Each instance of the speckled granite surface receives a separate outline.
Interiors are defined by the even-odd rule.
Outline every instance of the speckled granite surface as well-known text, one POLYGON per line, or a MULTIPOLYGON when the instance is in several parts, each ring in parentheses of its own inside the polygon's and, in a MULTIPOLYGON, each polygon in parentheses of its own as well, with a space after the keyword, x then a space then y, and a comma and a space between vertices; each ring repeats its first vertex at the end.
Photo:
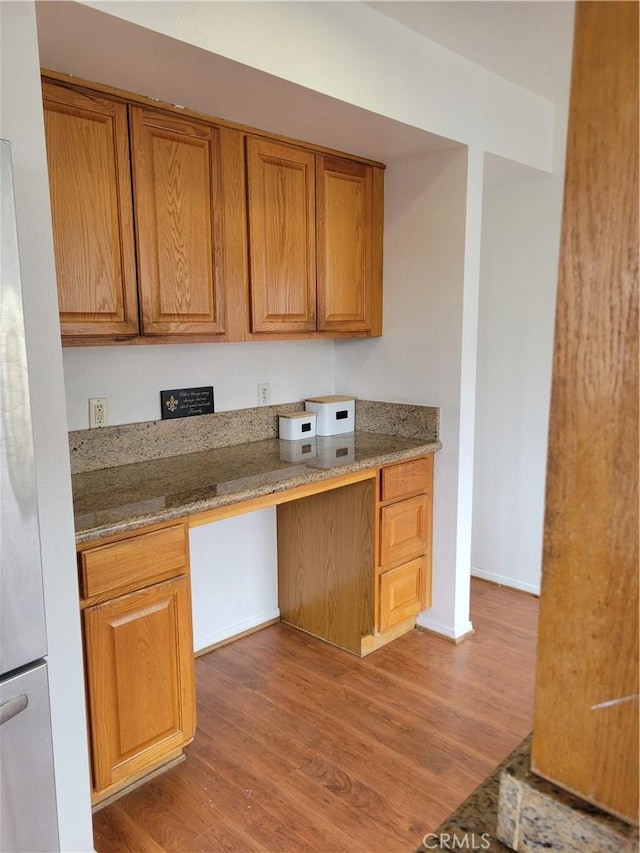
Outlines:
POLYGON ((195 513, 375 466, 438 450, 441 446, 438 440, 418 439, 355 431, 355 433, 329 437, 316 437, 313 457, 292 461, 292 442, 274 438, 156 459, 76 474, 72 478, 77 543, 81 543, 195 513))
POLYGON ((491 853, 509 853, 513 850, 523 853, 546 850, 556 853, 630 853, 638 850, 638 830, 618 820, 536 776, 530 772, 531 736, 528 736, 456 810, 453 814, 427 837, 417 853, 437 850, 482 850, 491 853))
POLYGON ((257 407, 186 418, 135 423, 97 429, 73 431, 69 433, 69 443, 72 474, 163 458, 278 437, 278 415, 305 409, 303 402, 273 406, 257 407))
MULTIPOLYGON (((188 418, 130 424, 99 429, 74 431, 69 434, 69 443, 72 474, 124 465, 273 438, 278 436, 278 415, 303 410, 305 404, 301 401, 274 406, 250 408, 188 418)), ((372 401, 356 400, 355 430, 429 441, 438 441, 439 408, 372 401)))
POLYGON ((638 830, 531 772, 530 771, 530 747, 523 750, 519 760, 507 763, 501 773, 496 835, 507 847, 521 853, 536 853, 540 850, 551 850, 559 853, 637 853, 639 846, 638 830))

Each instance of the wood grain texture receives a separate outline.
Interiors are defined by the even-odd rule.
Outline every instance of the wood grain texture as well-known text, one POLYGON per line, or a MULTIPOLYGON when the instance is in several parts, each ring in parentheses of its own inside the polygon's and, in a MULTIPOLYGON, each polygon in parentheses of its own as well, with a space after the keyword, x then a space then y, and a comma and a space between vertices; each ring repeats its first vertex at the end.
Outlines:
POLYGON ((386 568, 407 561, 423 554, 427 546, 428 538, 427 522, 429 515, 429 505, 430 497, 426 495, 420 495, 408 499, 384 506, 381 510, 380 559, 380 566, 386 568))
POLYGON ((423 609, 423 558, 420 557, 405 564, 381 573, 379 577, 380 589, 380 605, 379 628, 382 632, 411 617, 415 617, 423 609))
POLYGON ((381 488, 380 495, 383 502, 396 500, 421 493, 431 493, 432 487, 434 458, 432 453, 431 455, 399 464, 384 467, 381 472, 381 488))
POLYGON ((226 329, 224 290, 222 275, 223 229, 222 195, 219 132, 213 125, 193 121, 156 110, 130 107, 132 156, 142 330, 146 334, 223 334, 226 329))
POLYGON ((532 765, 539 774, 607 810, 635 823, 638 819, 638 189, 638 3, 625 2, 583 2, 577 8, 557 312, 548 459, 539 652, 532 765))
POLYGON ((280 623, 196 660, 198 695, 198 732, 187 752, 187 761, 94 815, 95 849, 100 853, 149 850, 212 851, 328 851, 382 853, 417 849, 425 833, 433 830, 531 730, 537 599, 473 579, 471 605, 476 634, 459 647, 416 630, 362 660, 280 623))
POLYGON ((101 596, 111 597, 140 588, 151 583, 167 579, 188 572, 188 532, 185 524, 181 523, 152 532, 143 534, 112 544, 105 544, 83 551, 80 556, 81 576, 81 594, 83 598, 94 599, 101 596))
POLYGON ((384 168, 372 166, 372 243, 371 256, 372 260, 371 277, 371 322, 369 332, 370 336, 381 336, 383 332, 383 249, 384 227, 384 168))
POLYGON ((246 141, 247 149, 249 246, 252 332, 292 332, 316 329, 316 249, 315 226, 315 158, 311 152, 249 136, 246 141))
POLYGON ((372 277, 373 219, 372 168, 352 161, 317 155, 316 160, 317 291, 318 318, 317 322, 319 330, 354 330, 369 331, 372 323, 372 277))
POLYGON ((227 339, 233 341, 242 341, 250 338, 250 317, 247 212, 245 137, 240 131, 222 126, 219 130, 224 218, 223 216, 223 262, 227 324, 227 339))
POLYGON ((374 482, 369 480, 278 506, 278 592, 280 613, 282 620, 359 655, 362 636, 372 632, 375 624, 373 592, 374 580, 374 531, 375 489, 374 482))
MULTIPOLYGON (((43 74, 43 88, 59 91, 62 101, 110 104, 118 118, 118 211, 105 210, 110 202, 104 187, 60 175, 73 165, 65 161, 68 144, 56 125, 49 134, 56 140, 56 184, 71 184, 73 191, 59 190, 60 212, 53 219, 60 256, 73 269, 62 277, 61 298, 69 299, 64 318, 64 346, 98 346, 262 340, 369 337, 382 334, 382 249, 384 165, 318 146, 294 141, 170 105, 160 107, 149 98, 51 71, 43 74), (64 224, 71 222, 73 195, 81 195, 88 214, 80 219, 93 244, 94 264, 88 274, 86 247, 77 243, 75 227, 65 234, 64 224), (110 274, 120 251, 125 282, 105 280, 98 289, 86 290, 85 277, 110 274), (276 158, 245 162, 244 139, 249 133, 249 145, 266 152, 270 147, 276 158), (106 225, 123 227, 120 247, 106 225), (139 263, 136 271, 133 235, 135 213, 139 263), (131 207, 130 157, 134 176, 135 208, 131 207), (130 113, 132 152, 130 156, 126 110, 130 113), (256 241, 248 246, 247 222, 256 241), (252 261, 250 286, 247 259, 250 248, 252 261), (316 255, 316 225, 322 250, 316 255), (318 322, 317 305, 322 303, 322 316, 318 322), (138 301, 142 316, 138 324, 138 301)), ((85 142, 79 148, 92 167, 113 157, 106 137, 93 142, 99 149, 91 154, 85 142)), ((77 148, 80 138, 71 127, 77 148)))
POLYGON ((134 335, 138 333, 137 293, 127 117, 126 106, 95 94, 83 94, 57 85, 43 83, 44 116, 61 329, 63 335, 134 335))
POLYGON ((193 648, 188 577, 180 577, 87 609, 83 612, 93 777, 96 794, 111 793, 115 784, 128 782, 132 776, 169 756, 192 738, 195 727, 195 708, 193 674, 193 648))

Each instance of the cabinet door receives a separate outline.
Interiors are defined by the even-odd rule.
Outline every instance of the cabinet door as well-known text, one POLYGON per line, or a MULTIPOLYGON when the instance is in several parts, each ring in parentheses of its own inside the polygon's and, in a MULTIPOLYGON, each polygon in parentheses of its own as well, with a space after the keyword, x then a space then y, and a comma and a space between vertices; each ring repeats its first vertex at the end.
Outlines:
POLYGON ((134 335, 138 333, 137 297, 128 133, 126 106, 97 95, 84 94, 45 82, 43 86, 44 116, 61 329, 63 336, 134 335))
POLYGON ((225 329, 225 310, 221 266, 222 243, 221 176, 219 137, 216 127, 152 109, 131 106, 132 152, 142 330, 143 334, 200 335, 224 334, 225 329))
POLYGON ((380 613, 379 622, 380 630, 384 631, 403 621, 417 615, 426 605, 425 581, 422 557, 408 563, 386 571, 380 575, 380 613))
POLYGON ((316 287, 314 154, 258 138, 248 137, 247 142, 248 199, 251 311, 252 332, 302 332, 316 330, 316 287))
POLYGON ((318 329, 328 331, 371 331, 374 297, 373 230, 373 186, 372 167, 341 158, 317 156, 317 281, 318 329))
POLYGON ((187 577, 180 577, 87 609, 84 613, 85 642, 90 711, 94 782, 97 791, 128 778, 161 760, 164 755, 180 747, 192 738, 195 726, 195 706, 191 620, 187 577))
POLYGON ((380 565, 384 567, 410 559, 425 553, 429 538, 430 504, 430 497, 426 495, 421 495, 386 506, 381 509, 380 554, 380 565))

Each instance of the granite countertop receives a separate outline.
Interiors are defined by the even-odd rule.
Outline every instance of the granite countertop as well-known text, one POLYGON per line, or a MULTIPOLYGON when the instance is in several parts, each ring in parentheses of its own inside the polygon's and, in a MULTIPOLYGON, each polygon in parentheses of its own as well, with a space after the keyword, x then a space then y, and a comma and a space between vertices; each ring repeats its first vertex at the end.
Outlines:
POLYGON ((438 440, 402 437, 374 432, 357 431, 348 434, 310 439, 306 456, 301 453, 301 443, 272 438, 77 473, 72 476, 76 540, 79 544, 231 504, 391 462, 398 461, 438 450, 442 446, 438 440))

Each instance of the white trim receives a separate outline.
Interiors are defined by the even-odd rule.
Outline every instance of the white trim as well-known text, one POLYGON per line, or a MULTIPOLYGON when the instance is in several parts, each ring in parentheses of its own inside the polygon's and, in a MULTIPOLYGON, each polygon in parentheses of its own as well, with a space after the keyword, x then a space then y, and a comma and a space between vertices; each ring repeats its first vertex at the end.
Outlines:
POLYGON ((417 625, 435 634, 437 634, 455 642, 472 633, 474 629, 471 621, 467 621, 466 623, 454 630, 444 624, 436 622, 429 618, 428 612, 423 612, 417 616, 417 625))
POLYGON ((471 575, 490 582, 522 591, 538 596, 540 595, 540 584, 532 584, 509 577, 496 574, 472 567, 471 568, 471 575))
POLYGON ((271 611, 257 615, 236 624, 228 626, 209 635, 202 637, 194 637, 194 652, 196 653, 208 647, 243 633, 266 622, 280 618, 280 610, 277 608, 271 611))

